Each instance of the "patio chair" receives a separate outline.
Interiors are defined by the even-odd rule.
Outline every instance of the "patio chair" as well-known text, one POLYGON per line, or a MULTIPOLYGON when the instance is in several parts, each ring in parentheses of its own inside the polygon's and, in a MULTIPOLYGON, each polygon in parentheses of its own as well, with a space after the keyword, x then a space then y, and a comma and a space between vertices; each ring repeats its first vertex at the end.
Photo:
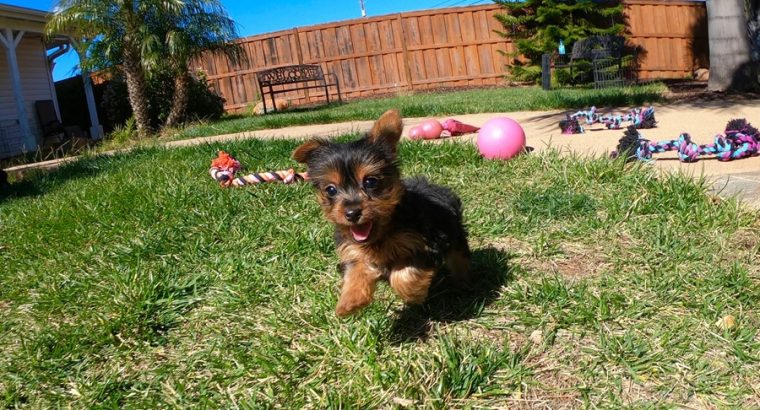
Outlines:
POLYGON ((35 102, 35 108, 40 125, 43 139, 50 137, 62 137, 66 135, 66 131, 63 125, 58 119, 53 102, 52 100, 40 100, 35 102))
POLYGON ((87 138, 87 136, 78 125, 64 126, 58 119, 52 99, 35 101, 35 108, 41 128, 43 140, 62 142, 66 139, 77 138, 87 138))

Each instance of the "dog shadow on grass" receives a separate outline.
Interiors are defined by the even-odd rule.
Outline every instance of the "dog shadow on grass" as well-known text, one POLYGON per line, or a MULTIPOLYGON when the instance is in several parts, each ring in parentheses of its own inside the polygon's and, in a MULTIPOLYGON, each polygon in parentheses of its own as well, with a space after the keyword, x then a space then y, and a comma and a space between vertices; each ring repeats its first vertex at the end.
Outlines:
POLYGON ((405 306, 399 313, 390 331, 390 338, 392 343, 403 343, 427 339, 434 323, 448 323, 466 320, 479 316, 483 310, 498 298, 502 287, 513 279, 513 269, 509 262, 513 256, 506 252, 493 248, 472 250, 472 269, 476 275, 476 279, 472 286, 467 289, 453 289, 446 286, 445 280, 435 285, 431 288, 429 299, 423 304, 419 306, 405 306))
POLYGON ((42 195, 42 192, 36 184, 28 181, 22 181, 14 183, 8 183, 4 181, 0 181, 0 204, 12 198, 34 197, 42 195))

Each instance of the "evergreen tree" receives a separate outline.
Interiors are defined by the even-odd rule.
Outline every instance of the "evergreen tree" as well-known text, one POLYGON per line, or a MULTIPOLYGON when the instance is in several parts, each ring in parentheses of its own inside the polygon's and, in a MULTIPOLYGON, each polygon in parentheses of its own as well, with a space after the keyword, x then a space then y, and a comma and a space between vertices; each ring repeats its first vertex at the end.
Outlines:
POLYGON ((623 13, 623 3, 619 0, 495 0, 506 12, 495 16, 505 29, 499 34, 514 41, 516 46, 516 52, 506 54, 516 58, 511 69, 512 78, 519 81, 538 81, 541 73, 541 56, 545 53, 551 53, 557 49, 561 39, 569 53, 573 43, 579 39, 595 35, 618 35, 624 33, 625 29, 623 13))

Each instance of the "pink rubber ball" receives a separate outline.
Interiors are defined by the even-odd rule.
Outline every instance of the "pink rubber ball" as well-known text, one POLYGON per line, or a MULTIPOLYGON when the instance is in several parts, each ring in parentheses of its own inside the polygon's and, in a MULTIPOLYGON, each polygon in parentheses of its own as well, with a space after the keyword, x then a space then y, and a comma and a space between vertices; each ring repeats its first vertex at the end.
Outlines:
POLYGON ((422 139, 422 131, 421 126, 418 125, 411 127, 408 134, 410 139, 415 140, 422 139))
POLYGON ((435 139, 439 138, 443 130, 443 127, 440 122, 434 119, 424 120, 419 126, 421 127, 421 134, 424 139, 435 139))
POLYGON ((477 143, 478 149, 482 156, 488 159, 510 159, 524 151, 526 143, 526 139, 524 131, 520 125, 515 121, 506 117, 498 117, 487 121, 479 130, 477 138, 477 143))

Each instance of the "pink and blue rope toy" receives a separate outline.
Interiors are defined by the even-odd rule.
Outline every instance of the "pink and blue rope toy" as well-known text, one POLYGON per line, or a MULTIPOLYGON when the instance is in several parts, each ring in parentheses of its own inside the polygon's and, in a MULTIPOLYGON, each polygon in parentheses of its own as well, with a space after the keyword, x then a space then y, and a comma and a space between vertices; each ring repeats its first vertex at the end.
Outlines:
POLYGON ((698 161, 700 157, 713 156, 719 161, 729 161, 751 157, 760 154, 760 132, 744 119, 736 119, 729 121, 723 134, 716 135, 712 143, 699 145, 691 141, 691 136, 687 133, 681 133, 678 138, 654 143, 646 139, 638 132, 634 126, 629 126, 620 140, 616 151, 613 152, 613 157, 625 156, 627 161, 637 160, 646 161, 651 161, 654 154, 670 151, 676 151, 681 162, 690 163, 698 161))
POLYGON ((592 106, 590 109, 579 111, 573 114, 567 114, 566 119, 559 122, 563 134, 577 134, 586 132, 584 126, 580 124, 580 119, 585 119, 586 126, 591 126, 598 123, 603 124, 608 129, 621 129, 624 123, 630 122, 632 126, 638 129, 655 128, 657 123, 655 119, 654 107, 646 107, 636 108, 627 114, 599 114, 596 107, 592 106))

